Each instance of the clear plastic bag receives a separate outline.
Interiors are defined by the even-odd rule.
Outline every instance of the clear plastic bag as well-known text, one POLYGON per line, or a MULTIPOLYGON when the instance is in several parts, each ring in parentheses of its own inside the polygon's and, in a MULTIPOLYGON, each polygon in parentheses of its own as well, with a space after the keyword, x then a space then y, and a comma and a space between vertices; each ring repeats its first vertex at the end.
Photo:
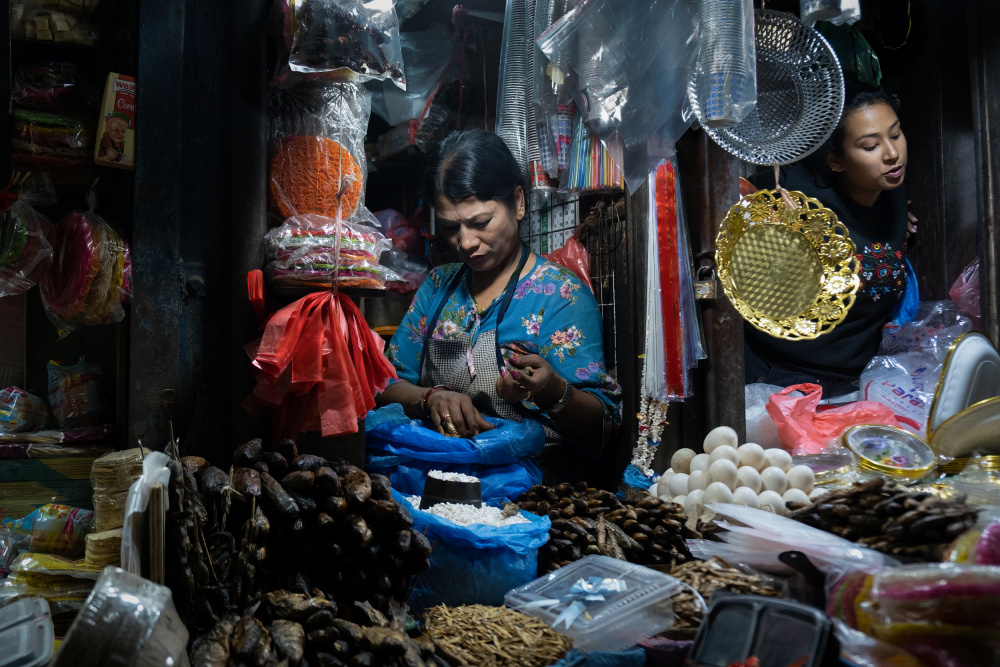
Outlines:
POLYGON ((340 78, 357 77, 363 80, 377 80, 390 79, 401 89, 406 90, 397 15, 393 0, 287 0, 294 13, 289 59, 289 68, 294 72, 310 75, 327 75, 340 78))
POLYGON ((706 127, 730 127, 738 124, 754 110, 757 101, 754 17, 753 0, 702 0, 699 5, 699 31, 701 46, 694 74, 694 83, 700 113, 699 122, 706 127))
POLYGON ((343 219, 363 219, 376 222, 363 206, 367 167, 364 145, 371 108, 371 96, 367 89, 357 83, 340 83, 314 89, 300 90, 275 90, 269 100, 268 111, 271 138, 270 189, 275 204, 283 219, 300 214, 315 214, 333 217, 339 213, 343 219))
POLYGON ((298 286, 331 287, 335 275, 338 287, 383 289, 387 280, 399 278, 394 274, 390 274, 379 262, 381 253, 392 248, 391 242, 373 228, 316 215, 301 215, 291 217, 280 227, 271 230, 264 236, 268 255, 272 260, 266 268, 273 286, 298 286))
POLYGON ((771 395, 782 391, 785 387, 761 383, 745 384, 745 412, 746 438, 747 442, 756 443, 765 449, 781 447, 777 426, 767 411, 766 407, 771 395))
MULTIPOLYGON (((618 144, 618 164, 621 168, 621 153, 636 150, 644 153, 647 141, 668 124, 672 118, 681 116, 691 71, 698 54, 697 17, 690 4, 684 0, 584 0, 547 30, 536 42, 550 62, 565 75, 565 86, 590 127, 613 155, 618 144)), ((648 175, 649 170, 628 184, 634 191, 648 175)))
POLYGON ((925 428, 941 371, 948 349, 955 339, 972 328, 971 321, 951 301, 921 302, 914 320, 899 327, 887 326, 883 331, 880 354, 872 359, 861 374, 860 383, 862 400, 875 401, 888 406, 898 415, 909 418, 918 423, 921 430, 925 428))
POLYGON ((20 521, 16 531, 29 534, 28 550, 34 552, 61 556, 72 559, 83 555, 85 535, 94 517, 93 511, 56 504, 47 504, 32 512, 20 521))
POLYGON ((42 399, 16 387, 8 387, 0 391, 0 432, 12 433, 38 430, 43 427, 48 419, 48 411, 45 403, 42 399))
POLYGON ((964 268, 949 290, 949 296, 956 305, 969 316, 973 330, 978 330, 981 322, 980 277, 980 260, 977 256, 971 263, 964 268))
POLYGON ((95 426, 108 422, 108 409, 102 386, 102 371, 99 364, 81 359, 78 363, 70 366, 64 366, 55 361, 48 361, 48 384, 49 402, 60 428, 67 429, 95 426))
POLYGON ((96 89, 88 85, 78 66, 70 62, 39 62, 20 66, 15 73, 11 96, 12 102, 18 107, 59 113, 80 110, 96 110, 99 100, 96 89))
POLYGON ((449 29, 441 24, 434 24, 425 30, 401 33, 400 37, 403 60, 406 64, 406 88, 403 92, 393 83, 386 81, 367 84, 372 93, 372 111, 393 127, 406 121, 420 118, 431 94, 451 60, 454 49, 449 29))
POLYGON ((70 213, 57 223, 53 238, 55 260, 51 269, 41 282, 42 299, 47 313, 62 337, 82 325, 103 325, 121 321, 125 316, 125 306, 131 298, 131 256, 129 244, 99 216, 93 212, 94 199, 89 210, 70 213))
POLYGON ((861 17, 860 0, 800 0, 800 18, 804 25, 811 27, 818 21, 826 21, 836 25, 842 25, 846 23, 856 23, 861 17))
MULTIPOLYGON (((49 239, 52 233, 51 224, 46 217, 37 212, 35 206, 46 206, 55 202, 54 187, 46 174, 37 174, 26 179, 23 184, 15 188, 12 195, 18 198, 0 211, 0 297, 23 294, 43 278, 52 262, 52 246, 49 239)), ((9 186, 1 194, 7 200, 9 186)))
POLYGON ((16 109, 11 113, 12 123, 12 154, 15 161, 40 168, 59 168, 89 166, 93 163, 92 153, 94 149, 95 133, 93 122, 72 116, 25 109, 16 109))
MULTIPOLYGON (((141 574, 142 562, 142 537, 138 537, 134 534, 135 522, 129 518, 132 514, 144 512, 147 507, 152 489, 159 483, 165 490, 170 484, 170 471, 167 465, 170 459, 167 455, 161 452, 152 452, 144 458, 142 476, 130 486, 124 514, 125 518, 121 544, 121 561, 123 569, 134 574, 141 574)), ((169 510, 169 496, 167 501, 169 510)))

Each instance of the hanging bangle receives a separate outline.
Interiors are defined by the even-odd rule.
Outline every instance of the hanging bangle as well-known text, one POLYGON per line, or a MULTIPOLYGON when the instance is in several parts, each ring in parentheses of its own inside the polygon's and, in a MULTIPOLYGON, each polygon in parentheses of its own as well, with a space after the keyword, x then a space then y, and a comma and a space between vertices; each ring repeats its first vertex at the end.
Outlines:
POLYGON ((551 415, 557 414, 566 408, 572 400, 574 386, 568 381, 564 380, 565 384, 565 388, 560 398, 554 403, 548 406, 539 406, 542 410, 551 415))
POLYGON ((431 394, 438 390, 454 391, 449 385, 435 385, 424 393, 420 402, 421 408, 425 415, 428 413, 427 406, 427 402, 431 394))

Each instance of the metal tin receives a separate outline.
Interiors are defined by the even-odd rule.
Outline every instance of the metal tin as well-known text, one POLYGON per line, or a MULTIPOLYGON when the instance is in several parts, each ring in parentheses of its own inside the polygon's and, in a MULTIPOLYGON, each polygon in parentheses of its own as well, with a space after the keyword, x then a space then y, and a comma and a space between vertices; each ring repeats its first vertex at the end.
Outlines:
POLYGON ((848 430, 842 437, 842 443, 857 457, 857 470, 873 472, 897 481, 915 481, 930 473, 936 462, 936 456, 926 441, 911 432, 885 425, 859 425, 848 430))

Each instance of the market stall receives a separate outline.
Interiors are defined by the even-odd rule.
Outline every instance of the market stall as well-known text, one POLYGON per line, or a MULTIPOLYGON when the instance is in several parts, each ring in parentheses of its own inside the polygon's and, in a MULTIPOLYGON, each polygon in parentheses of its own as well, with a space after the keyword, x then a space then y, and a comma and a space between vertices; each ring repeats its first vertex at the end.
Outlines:
MULTIPOLYGON (((510 0, 453 6, 437 0, 284 0, 266 4, 267 39, 239 47, 259 51, 261 122, 236 149, 257 179, 251 224, 234 228, 237 305, 253 319, 233 328, 234 406, 240 428, 202 447, 186 401, 158 386, 160 405, 130 449, 113 448, 95 366, 51 363, 48 401, 14 386, 0 393, 0 456, 18 459, 0 467, 0 646, 17 646, 0 660, 6 665, 456 665, 780 667, 975 667, 1000 663, 1000 353, 978 323, 984 317, 975 262, 942 294, 917 291, 920 267, 907 261, 906 146, 892 100, 871 91, 858 103, 852 85, 882 76, 865 2, 652 0, 510 0), (859 187, 850 150, 858 117, 873 125, 854 148, 879 156, 878 188, 859 187), (891 239, 869 232, 859 196, 898 223, 891 239), (818 154, 839 181, 813 187, 797 170, 818 154), (845 351, 860 336, 871 349, 861 362, 845 351)), ((144 232, 134 248, 89 205, 51 226, 37 210, 46 194, 18 176, 17 195, 0 214, 4 286, 22 292, 37 284, 52 324, 61 334, 120 321, 128 314, 132 263, 155 250, 144 232)), ((876 16, 882 47, 899 19, 884 2, 876 16)), ((150 406, 151 384, 140 384, 136 405, 150 406)), ((51 123, 30 126, 47 135, 66 131, 51 123)))

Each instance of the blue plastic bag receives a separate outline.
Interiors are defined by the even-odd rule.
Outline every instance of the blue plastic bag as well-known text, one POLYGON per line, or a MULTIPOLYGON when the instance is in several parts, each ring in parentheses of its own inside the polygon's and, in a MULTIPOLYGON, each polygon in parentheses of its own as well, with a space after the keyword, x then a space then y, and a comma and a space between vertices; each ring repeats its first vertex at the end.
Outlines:
POLYGON ((528 419, 518 422, 488 417, 483 418, 498 427, 471 438, 457 438, 445 436, 426 426, 422 421, 406 419, 400 404, 392 404, 369 413, 366 417, 366 448, 374 451, 379 455, 397 455, 424 461, 433 461, 445 463, 509 464, 540 453, 545 445, 545 430, 539 423, 528 419))
POLYGON ((482 499, 487 502, 506 499, 513 500, 533 486, 542 483, 542 472, 530 458, 506 465, 489 466, 474 464, 453 464, 418 461, 414 459, 399 461, 399 457, 387 457, 380 459, 376 457, 369 460, 366 466, 366 471, 384 474, 389 477, 392 487, 407 495, 422 495, 425 480, 430 470, 438 470, 474 476, 480 479, 482 499))
POLYGON ((631 464, 625 468, 623 475, 623 484, 628 487, 644 491, 648 490, 653 482, 652 478, 647 477, 635 466, 631 464))
POLYGON ((916 319, 920 301, 918 284, 915 272, 908 258, 904 258, 907 277, 907 286, 902 299, 897 304, 892 314, 890 322, 896 326, 901 326, 916 319))
POLYGON ((425 533, 432 545, 429 570, 420 576, 409 602, 411 610, 418 612, 438 604, 453 606, 469 604, 502 605, 506 593, 537 578, 537 550, 548 541, 551 523, 548 517, 542 517, 526 512, 520 514, 530 522, 500 527, 482 525, 460 526, 444 518, 413 507, 405 496, 392 488, 393 498, 409 509, 414 521, 413 529, 425 533))

